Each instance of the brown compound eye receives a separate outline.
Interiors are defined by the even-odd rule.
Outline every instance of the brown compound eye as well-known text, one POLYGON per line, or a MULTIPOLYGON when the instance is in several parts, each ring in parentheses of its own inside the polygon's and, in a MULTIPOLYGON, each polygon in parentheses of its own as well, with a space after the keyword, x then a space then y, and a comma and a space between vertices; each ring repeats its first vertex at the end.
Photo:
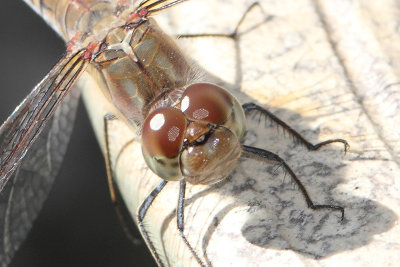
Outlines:
POLYGON ((182 97, 181 104, 181 110, 189 119, 209 122, 215 124, 223 124, 227 120, 231 113, 233 104, 230 94, 220 87, 213 84, 205 83, 197 83, 189 86, 185 91, 182 97))
POLYGON ((187 122, 185 117, 182 112, 178 109, 170 107, 163 108, 160 108, 149 114, 144 122, 142 130, 142 140, 143 150, 146 156, 153 157, 171 158, 176 157, 179 153, 182 145, 187 122))

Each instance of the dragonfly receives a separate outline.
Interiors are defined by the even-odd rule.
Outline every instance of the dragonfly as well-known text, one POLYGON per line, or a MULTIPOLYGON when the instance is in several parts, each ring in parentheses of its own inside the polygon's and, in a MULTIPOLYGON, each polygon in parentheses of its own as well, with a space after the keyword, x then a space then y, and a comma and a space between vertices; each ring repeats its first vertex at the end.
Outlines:
MULTIPOLYGON (((169 181, 180 181, 179 205, 177 209, 179 230, 183 241, 200 265, 206 266, 183 233, 184 223, 184 198, 186 182, 193 184, 213 184, 227 178, 239 157, 256 158, 275 161, 282 165, 299 187, 309 208, 339 210, 343 219, 344 211, 342 207, 328 204, 318 205, 313 203, 306 190, 290 167, 276 154, 259 148, 243 145, 241 141, 244 137, 246 114, 258 112, 276 123, 310 150, 316 150, 327 144, 339 142, 347 146, 347 141, 340 139, 332 139, 313 145, 285 123, 263 108, 253 103, 241 105, 229 92, 217 85, 195 79, 188 61, 171 38, 164 34, 151 16, 188 0, 169 1, 165 0, 143 1, 137 4, 126 1, 111 1, 107 2, 77 0, 73 1, 41 1, 35 8, 55 26, 57 32, 68 41, 66 54, 18 107, 0 129, 1 151, 0 185, 4 192, 17 184, 8 182, 14 175, 21 176, 25 162, 30 156, 36 160, 41 157, 33 153, 43 153, 43 144, 50 136, 51 126, 59 123, 64 109, 70 110, 76 103, 79 92, 72 89, 82 72, 101 73, 104 92, 120 112, 121 117, 133 127, 139 128, 142 136, 143 155, 150 169, 164 180, 157 186, 139 209, 138 214, 139 229, 159 265, 164 265, 143 223, 146 214, 155 198, 169 181), (90 14, 81 24, 75 16, 90 14), (55 15, 54 11, 60 9, 65 11, 55 15), (161 53, 154 53, 162 46, 161 53), (21 163, 26 153, 26 159, 21 163)), ((54 172, 58 168, 59 160, 51 170, 46 170, 39 164, 28 162, 30 174, 54 178, 54 172)), ((68 112, 67 116, 74 116, 68 112)))

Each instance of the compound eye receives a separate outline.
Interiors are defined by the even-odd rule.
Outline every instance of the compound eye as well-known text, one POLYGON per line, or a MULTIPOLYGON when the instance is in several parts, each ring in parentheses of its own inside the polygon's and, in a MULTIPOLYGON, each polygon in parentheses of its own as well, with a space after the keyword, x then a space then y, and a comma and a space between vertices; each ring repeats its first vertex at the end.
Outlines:
POLYGON ((184 133, 186 129, 186 119, 182 112, 178 109, 170 107, 156 109, 148 115, 144 122, 142 130, 142 140, 143 150, 147 156, 152 157, 172 158, 177 156, 179 153, 183 143, 184 133))
POLYGON ((224 123, 229 117, 231 113, 233 104, 231 95, 226 91, 220 87, 213 84, 205 83, 197 83, 189 86, 185 91, 182 97, 181 104, 181 110, 190 120, 199 120, 219 125, 224 123))

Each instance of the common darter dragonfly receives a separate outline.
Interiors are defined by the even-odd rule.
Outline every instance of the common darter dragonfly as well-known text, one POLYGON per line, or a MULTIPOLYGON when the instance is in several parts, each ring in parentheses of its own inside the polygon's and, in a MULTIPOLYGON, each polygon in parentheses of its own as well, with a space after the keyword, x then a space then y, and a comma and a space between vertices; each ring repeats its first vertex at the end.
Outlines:
MULTIPOLYGON (((229 116, 217 121, 205 121, 207 122, 203 129, 205 132, 198 136, 194 135, 196 138, 192 140, 189 138, 182 139, 183 147, 193 147, 201 146, 206 143, 209 138, 216 138, 217 140, 226 138, 217 137, 213 136, 214 132, 218 132, 219 125, 225 123, 232 124, 228 127, 233 127, 235 134, 227 139, 232 139, 235 135, 238 138, 242 137, 244 133, 244 126, 241 126, 241 123, 236 124, 236 120, 233 120, 231 116, 232 112, 237 114, 235 116, 238 121, 244 121, 244 119, 238 104, 235 99, 231 97, 228 93, 216 86, 207 84, 199 84, 201 85, 185 86, 185 91, 187 87, 192 89, 184 92, 184 96, 178 95, 177 99, 181 99, 177 107, 183 112, 191 109, 190 105, 182 99, 190 99, 191 96, 188 92, 186 96, 185 93, 190 91, 190 93, 195 95, 194 99, 195 98, 200 98, 202 97, 197 95, 197 92, 202 91, 209 91, 208 95, 213 96, 214 92, 217 92, 215 98, 220 100, 216 100, 223 103, 227 101, 228 105, 228 110, 232 110, 228 112, 223 108, 217 112, 224 114, 224 112, 229 114, 229 116), (228 120, 232 119, 232 121, 228 120)), ((166 151, 162 148, 154 147, 152 143, 146 145, 145 152, 145 156, 147 153, 147 160, 151 166, 154 171, 164 178, 168 178, 173 180, 180 179, 182 176, 173 172, 172 170, 172 175, 169 169, 166 170, 159 166, 160 159, 158 157, 165 153, 166 151), (161 150, 161 155, 157 154, 161 150), (158 158, 156 160, 153 158, 158 158)), ((97 46, 92 43, 88 42, 88 43, 79 48, 85 47, 89 48, 81 51, 79 55, 80 58, 78 62, 77 67, 70 73, 78 72, 81 67, 83 68, 86 67, 86 64, 92 64, 92 61, 104 55, 107 51, 103 51, 101 45, 101 41, 97 46)), ((138 22, 142 23, 142 20, 146 20, 148 15, 146 9, 138 9, 138 13, 133 14, 137 16, 132 16, 126 20, 129 21, 125 23, 126 27, 122 28, 125 32, 129 32, 130 30, 135 29, 140 26, 128 24, 132 22, 136 23, 138 22)), ((279 158, 272 154, 265 151, 249 147, 243 146, 242 149, 246 152, 242 154, 252 154, 256 157, 265 157, 276 160, 281 161, 281 164, 285 164, 279 158)), ((213 183, 228 176, 229 170, 226 174, 224 168, 217 171, 220 173, 222 172, 223 174, 216 178, 215 176, 211 177, 207 175, 201 179, 211 179, 212 184, 213 183)), ((311 204, 310 200, 307 198, 310 207, 317 208, 324 208, 335 209, 343 211, 341 207, 337 206, 328 205, 324 205, 320 206, 311 204)), ((155 121, 149 118, 150 122, 148 124, 151 130, 147 129, 147 132, 152 132, 153 128, 157 128, 160 123, 158 120, 155 121), (157 125, 153 127, 152 122, 156 123, 157 125)), ((184 125, 200 118, 196 115, 192 115, 184 114, 187 116, 192 116, 189 120, 185 119, 186 122, 180 124, 184 125)), ((181 135, 176 132, 187 127, 191 129, 189 125, 185 126, 175 127, 176 131, 171 134, 178 134, 178 138, 181 135)), ((254 109, 258 109, 258 107, 250 105, 246 105, 246 111, 250 111, 254 109)), ((346 142, 340 139, 328 141, 327 143, 336 142, 343 142, 346 146, 346 142)), ((303 192, 305 196, 307 195, 305 190, 299 182, 295 180, 298 184, 300 188, 303 192)), ((165 116, 171 112, 175 112, 175 109, 171 110, 168 108, 168 113, 162 114, 165 116)), ((159 113, 154 113, 151 115, 154 119, 158 117, 159 113)), ((182 152, 181 149, 184 150, 181 146, 182 145, 178 146, 179 154, 182 152)), ((2 167, 6 167, 8 160, 6 160, 2 167)), ((190 171, 186 172, 185 176, 190 176, 190 171)), ((161 1, 161 4, 166 4, 162 2, 175 2, 173 1, 161 1)), ((296 133, 289 129, 289 131, 292 131, 291 134, 296 136, 296 133)), ((179 112, 173 118, 181 116, 179 112)), ((167 92, 163 92, 163 94, 169 94, 172 92, 168 91, 167 92)), ((119 106, 122 111, 127 108, 119 106)), ((149 113, 154 112, 146 110, 144 113, 149 113)), ((240 147, 239 144, 235 145, 234 143, 233 147, 240 147)), ((168 158, 174 158, 174 155, 169 155, 168 158)), ((144 215, 145 209, 142 208, 142 215, 144 215)), ((137 118, 129 118, 134 122, 137 118)), ((200 109, 195 110, 204 110, 204 107, 200 107, 200 109)), ((195 128, 193 131, 196 131, 196 125, 191 126, 195 128)), ((288 166, 286 166, 289 173, 291 172, 288 166)), ((162 264, 159 258, 157 263, 162 264)), ((203 264, 202 263, 201 259, 198 259, 199 263, 203 264)), ((211 101, 216 99, 212 98, 207 100, 211 101)), ((107 30, 106 35, 111 34, 107 30)), ((115 50, 115 47, 111 47, 111 50, 115 50)), ((292 173, 294 179, 298 179, 292 173)), ((157 259, 157 255, 153 248, 153 250, 157 259)), ((198 257, 196 253, 193 253, 195 257, 198 257)), ((172 99, 175 99, 175 96, 171 96, 172 99)), ((183 190, 184 184, 181 182, 183 190)), ((70 86, 67 82, 66 87, 70 86)), ((143 132, 146 132, 145 126, 143 132)), ((301 139, 300 135, 296 137, 301 139)), ((235 160, 238 155, 237 155, 234 156, 235 160)), ((192 180, 193 184, 197 182, 192 180)), ((149 142, 145 140, 145 144, 149 142)), ((181 161, 180 165, 184 165, 181 161)), ((201 169, 201 171, 205 171, 205 169, 201 169)), ((146 242, 150 242, 149 238, 146 242)), ((171 152, 168 149, 167 153, 171 152)), ((122 50, 126 48, 123 46, 122 50)), ((171 154, 175 154, 178 152, 175 152, 171 154)), ((313 149, 311 146, 308 148, 313 149)), ((146 5, 147 1, 144 1, 146 5)), ((119 46, 118 49, 122 49, 119 46)), ((150 107, 149 110, 153 110, 150 107)), ((201 114, 199 116, 203 118, 201 114)), ((226 169, 230 169, 228 166, 226 169)), ((141 230, 144 230, 143 226, 141 230)), ((100 64, 104 62, 103 60, 100 64)), ((162 184, 161 189, 164 184, 162 184)), ((210 108, 207 109, 210 111, 210 108)), ((109 47, 105 47, 108 49, 109 47)), ((183 76, 186 74, 182 74, 183 76)), ((51 83, 52 85, 55 83, 51 83)), ((109 59, 105 60, 108 61, 109 59)), ((182 224, 184 223, 180 222, 182 224)), ((187 244, 189 246, 191 245, 187 244)))
MULTIPOLYGON (((10 266, 43 266, 58 265, 62 263, 72 265, 100 263, 106 265, 116 264, 122 266, 126 266, 134 262, 142 266, 151 266, 154 262, 144 243, 140 245, 133 245, 126 237, 116 216, 110 200, 104 164, 104 159, 91 129, 84 107, 81 102, 79 106, 78 116, 73 124, 75 129, 82 129, 78 131, 73 131, 62 166, 49 195, 46 200, 26 239, 11 261, 10 266), (103 222, 97 227, 93 227, 93 221, 103 222)), ((22 1, 7 0, 3 2, 3 8, 0 9, 1 35, 7 35, 13 41, 1 42, 1 56, 5 62, 9 62, 0 78, 3 88, 13 88, 13 90, 0 90, 0 122, 4 121, 15 107, 44 76, 65 51, 65 44, 43 20, 27 5, 22 1), (10 25, 6 26, 12 17, 11 14, 17 14, 16 20, 10 25), (23 79, 17 76, 17 72, 24 73, 23 79)))

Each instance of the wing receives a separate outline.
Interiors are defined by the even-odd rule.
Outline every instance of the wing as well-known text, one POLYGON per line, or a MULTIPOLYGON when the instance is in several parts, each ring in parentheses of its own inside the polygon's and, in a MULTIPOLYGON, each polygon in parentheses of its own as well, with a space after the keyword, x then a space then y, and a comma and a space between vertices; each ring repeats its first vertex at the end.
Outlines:
POLYGON ((147 10, 149 15, 153 15, 158 13, 175 5, 176 5, 189 0, 142 0, 139 4, 136 10, 145 9, 147 10))
POLYGON ((3 124, 0 129, 0 149, 1 153, 0 158, 0 190, 2 190, 12 174, 19 165, 21 160, 29 149, 47 122, 51 117, 60 103, 71 89, 74 83, 80 75, 86 68, 89 62, 84 56, 85 50, 81 50, 72 55, 67 54, 62 58, 16 109, 12 114, 3 124))
POLYGON ((74 83, 89 63, 82 57, 84 50, 72 55, 66 55, 57 63, 49 73, 34 89, 0 128, 0 143, 1 157, 0 186, 2 190, 0 197, 0 265, 7 265, 29 231, 41 208, 51 188, 62 162, 72 130, 79 98, 79 88, 72 89, 74 83))
POLYGON ((78 104, 80 88, 73 88, 57 109, 27 153, 20 165, 11 176, 0 195, 0 266, 8 265, 14 254, 25 239, 32 226, 33 221, 37 218, 42 206, 48 195, 51 189, 64 157, 72 130, 78 104))

